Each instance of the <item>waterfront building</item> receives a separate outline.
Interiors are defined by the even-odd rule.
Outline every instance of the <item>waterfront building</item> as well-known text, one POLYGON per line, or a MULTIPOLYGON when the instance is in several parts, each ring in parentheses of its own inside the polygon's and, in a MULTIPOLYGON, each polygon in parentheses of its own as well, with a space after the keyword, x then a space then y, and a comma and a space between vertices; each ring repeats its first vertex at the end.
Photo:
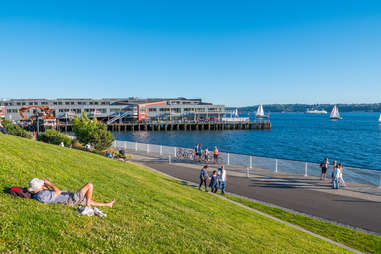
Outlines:
MULTIPOLYGON (((56 118, 60 121, 67 122, 75 116, 81 116, 84 112, 91 118, 95 117, 100 120, 107 122, 109 121, 126 122, 161 121, 220 120, 225 114, 225 105, 216 105, 204 102, 200 99, 172 98, 158 98, 140 99, 131 97, 129 98, 112 98, 96 99, 82 98, 44 99, 0 99, 0 107, 4 107, 5 118, 16 121, 22 120, 19 110, 23 107, 38 106, 48 106, 55 111, 56 118)), ((40 110, 32 107, 29 111, 23 114, 29 118, 40 110)))

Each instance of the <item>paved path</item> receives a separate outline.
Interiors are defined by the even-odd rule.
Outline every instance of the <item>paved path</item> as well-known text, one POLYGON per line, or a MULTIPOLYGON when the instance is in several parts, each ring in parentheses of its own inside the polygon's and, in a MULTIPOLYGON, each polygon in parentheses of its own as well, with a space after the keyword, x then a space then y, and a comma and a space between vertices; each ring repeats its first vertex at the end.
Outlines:
MULTIPOLYGON (((322 240, 338 246, 345 249, 357 254, 361 254, 363 253, 359 251, 347 246, 340 243, 332 240, 328 238, 312 232, 301 227, 272 216, 255 209, 244 205, 240 203, 236 202, 221 195, 218 195, 214 193, 209 192, 210 195, 214 195, 216 197, 244 208, 258 214, 293 228, 320 239, 322 240)), ((175 177, 162 172, 147 166, 148 165, 142 165, 152 170, 172 178, 190 186, 195 187, 199 186, 195 183, 178 178, 175 177)), ((140 163, 136 163, 136 165, 141 165, 140 163)))
MULTIPOLYGON (((274 176, 266 176, 259 173, 250 177, 243 177, 243 173, 231 171, 229 175, 229 168, 227 168, 228 178, 227 191, 250 198, 270 203, 299 212, 322 218, 344 224, 374 232, 381 234, 381 202, 376 200, 380 197, 360 192, 361 198, 355 197, 358 193, 349 191, 333 192, 329 188, 328 182, 315 186, 315 180, 292 178, 285 176, 278 175, 274 176)), ((201 166, 184 163, 174 163, 168 164, 168 161, 157 158, 139 154, 135 154, 132 160, 172 176, 192 182, 198 182, 201 166)))

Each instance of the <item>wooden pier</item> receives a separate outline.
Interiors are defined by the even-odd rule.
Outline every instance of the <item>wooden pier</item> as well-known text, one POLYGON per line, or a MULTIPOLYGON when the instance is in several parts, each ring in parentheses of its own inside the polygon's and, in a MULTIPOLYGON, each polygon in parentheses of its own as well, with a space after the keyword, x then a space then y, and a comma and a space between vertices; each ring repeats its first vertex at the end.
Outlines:
MULTIPOLYGON (((265 121, 254 121, 240 122, 218 121, 212 121, 204 122, 200 121, 196 122, 139 122, 117 123, 113 123, 107 126, 108 130, 116 132, 123 132, 146 131, 210 131, 233 130, 267 130, 271 129, 271 122, 267 120, 265 121)), ((72 128, 72 123, 67 124, 61 123, 56 127, 61 131, 70 132, 72 128)))

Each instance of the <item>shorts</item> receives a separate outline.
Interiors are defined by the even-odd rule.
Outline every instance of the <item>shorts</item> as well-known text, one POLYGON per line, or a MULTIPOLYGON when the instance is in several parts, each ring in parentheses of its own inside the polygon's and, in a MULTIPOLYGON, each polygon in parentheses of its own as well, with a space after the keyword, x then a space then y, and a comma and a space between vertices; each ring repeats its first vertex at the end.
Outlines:
POLYGON ((214 159, 218 159, 218 154, 214 154, 214 159))
POLYGON ((327 170, 327 168, 323 167, 322 168, 322 174, 325 174, 327 170))
POLYGON ((86 205, 87 201, 87 199, 83 193, 80 190, 75 193, 71 193, 66 203, 67 205, 71 206, 82 205, 86 205))

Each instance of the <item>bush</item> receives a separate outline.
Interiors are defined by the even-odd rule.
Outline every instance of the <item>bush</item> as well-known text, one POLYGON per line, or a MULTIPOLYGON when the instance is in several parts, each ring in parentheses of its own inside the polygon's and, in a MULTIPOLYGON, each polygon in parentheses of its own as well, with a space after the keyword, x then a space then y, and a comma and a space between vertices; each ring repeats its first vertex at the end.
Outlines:
POLYGON ((101 151, 106 149, 110 147, 114 139, 111 133, 107 130, 107 126, 103 123, 99 122, 96 118, 92 120, 88 118, 86 114, 84 113, 82 118, 75 117, 73 121, 73 131, 76 137, 80 143, 85 144, 89 144, 97 150, 101 151))
POLYGON ((72 142, 72 140, 67 136, 55 130, 51 129, 48 130, 40 134, 37 139, 40 141, 46 142, 47 143, 59 145, 62 142, 67 146, 71 144, 72 142))
POLYGON ((31 139, 32 137, 32 135, 27 131, 21 127, 12 123, 11 121, 3 119, 1 122, 5 129, 8 133, 10 135, 18 136, 31 139))

